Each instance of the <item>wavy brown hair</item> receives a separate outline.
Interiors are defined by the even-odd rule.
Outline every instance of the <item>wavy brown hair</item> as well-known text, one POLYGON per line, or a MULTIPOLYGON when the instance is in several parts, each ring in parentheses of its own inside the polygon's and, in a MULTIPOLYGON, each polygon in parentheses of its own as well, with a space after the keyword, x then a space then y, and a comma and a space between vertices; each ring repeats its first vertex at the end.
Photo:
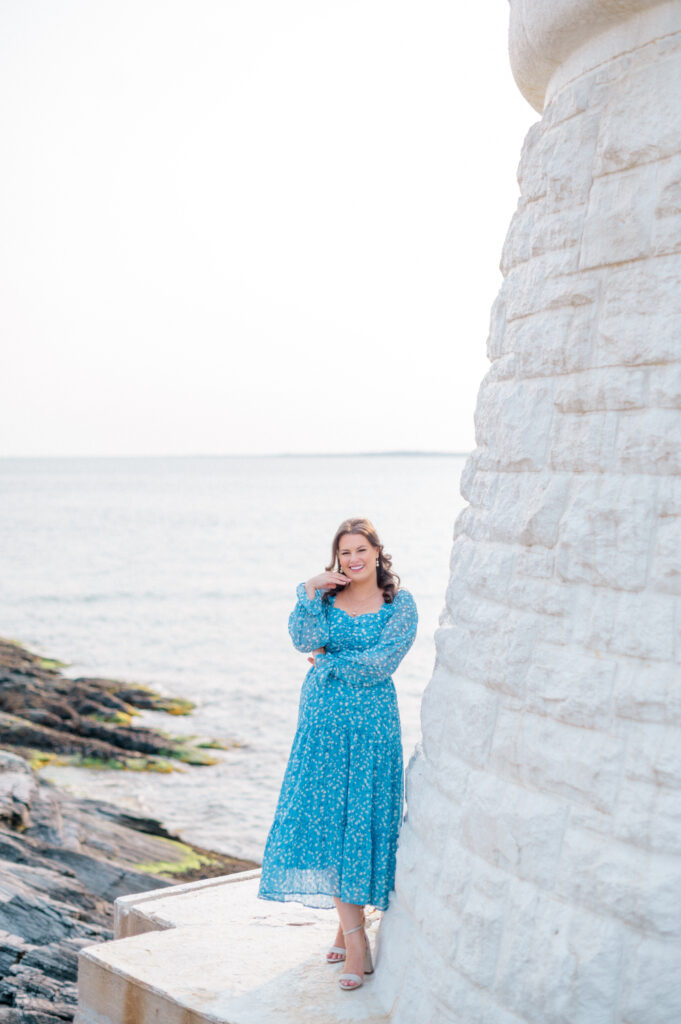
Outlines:
MULTIPOLYGON (((325 567, 327 571, 340 571, 340 563, 338 557, 338 551, 341 537, 346 534, 359 534, 364 535, 371 545, 379 549, 377 572, 377 584, 382 590, 385 603, 392 603, 400 585, 400 578, 392 569, 392 557, 385 552, 374 526, 366 517, 353 517, 345 520, 341 523, 336 532, 331 547, 331 563, 325 567)), ((337 593, 344 588, 340 586, 329 590, 323 595, 323 600, 328 600, 329 595, 337 593)))

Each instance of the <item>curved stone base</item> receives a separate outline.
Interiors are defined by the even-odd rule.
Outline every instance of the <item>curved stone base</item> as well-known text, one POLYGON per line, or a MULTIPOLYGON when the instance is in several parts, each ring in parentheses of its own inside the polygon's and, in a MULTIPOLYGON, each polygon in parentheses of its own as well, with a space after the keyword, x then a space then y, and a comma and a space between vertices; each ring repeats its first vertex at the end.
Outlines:
POLYGON ((543 117, 527 134, 519 170, 521 195, 502 254, 503 285, 492 311, 488 350, 491 366, 481 386, 476 411, 476 447, 463 472, 462 492, 468 503, 456 522, 446 606, 436 638, 438 660, 422 706, 423 743, 407 771, 407 818, 399 846, 395 900, 383 920, 384 970, 381 998, 397 1024, 680 1024, 681 1010, 681 3, 512 1, 512 31, 540 41, 546 66, 532 71, 548 98, 543 117))

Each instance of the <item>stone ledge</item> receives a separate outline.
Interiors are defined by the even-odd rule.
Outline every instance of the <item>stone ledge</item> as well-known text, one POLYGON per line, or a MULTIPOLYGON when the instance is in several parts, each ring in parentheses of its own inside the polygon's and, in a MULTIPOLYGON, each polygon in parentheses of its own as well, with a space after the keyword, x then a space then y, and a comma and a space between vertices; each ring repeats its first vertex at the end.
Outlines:
MULTIPOLYGON (((666 0, 549 0, 511 0, 509 30, 509 52, 512 71, 518 87, 530 104, 540 113, 544 109, 547 87, 557 70, 579 49, 593 39, 599 40, 603 33, 613 26, 621 34, 623 22, 663 4, 666 0)), ((592 53, 590 57, 592 65, 595 59, 592 53)), ((607 57, 615 56, 608 51, 607 57)))
MULTIPOLYGON (((342 992, 336 983, 343 966, 329 966, 323 957, 335 931, 336 912, 307 908, 299 904, 264 901, 257 898, 259 871, 250 871, 120 898, 116 903, 116 940, 86 947, 79 954, 79 1004, 74 1024, 259 1024, 275 1018, 285 1024, 335 1024, 342 1021, 360 1021, 364 1024, 388 1024, 389 1019, 378 999, 379 968, 358 992, 342 992)), ((381 916, 378 912, 370 918, 370 938, 375 932, 381 916)))

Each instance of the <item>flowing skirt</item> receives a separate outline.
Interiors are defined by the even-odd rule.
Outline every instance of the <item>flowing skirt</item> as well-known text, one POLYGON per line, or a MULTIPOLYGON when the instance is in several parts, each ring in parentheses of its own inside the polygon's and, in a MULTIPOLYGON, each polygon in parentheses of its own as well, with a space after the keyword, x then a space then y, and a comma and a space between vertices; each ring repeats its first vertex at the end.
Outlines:
POLYGON ((302 688, 297 727, 274 818, 265 846, 258 896, 279 901, 295 900, 311 907, 332 908, 334 895, 346 902, 386 909, 394 884, 396 851, 403 810, 403 766, 400 722, 395 689, 391 679, 369 686, 354 686, 314 668, 309 671, 302 688))

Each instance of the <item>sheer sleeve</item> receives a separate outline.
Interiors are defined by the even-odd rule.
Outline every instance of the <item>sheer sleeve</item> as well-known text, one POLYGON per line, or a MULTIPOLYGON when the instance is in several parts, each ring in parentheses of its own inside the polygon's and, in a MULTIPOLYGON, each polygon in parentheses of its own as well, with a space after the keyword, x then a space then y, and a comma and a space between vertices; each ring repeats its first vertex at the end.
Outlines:
POLYGON ((327 652, 316 657, 316 664, 347 681, 362 686, 370 686, 391 676, 412 645, 416 635, 418 616, 415 602, 410 592, 401 589, 395 597, 395 608, 378 641, 375 645, 363 651, 347 652, 327 652))
POLYGON ((322 603, 323 590, 316 590, 314 597, 311 601, 307 594, 304 583, 300 583, 296 589, 297 602, 289 617, 288 628, 291 638, 296 649, 303 652, 308 652, 325 645, 328 640, 329 633, 327 620, 326 609, 322 603))

